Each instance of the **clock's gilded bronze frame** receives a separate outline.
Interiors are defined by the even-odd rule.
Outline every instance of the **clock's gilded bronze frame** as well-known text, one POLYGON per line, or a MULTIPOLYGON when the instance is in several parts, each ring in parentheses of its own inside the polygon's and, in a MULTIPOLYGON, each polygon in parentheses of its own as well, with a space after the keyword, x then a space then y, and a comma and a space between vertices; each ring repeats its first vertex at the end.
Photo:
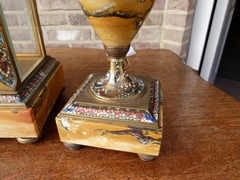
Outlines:
MULTIPOLYGON (((36 0, 25 0, 30 19, 32 29, 34 33, 35 42, 37 42, 37 52, 32 54, 28 53, 16 53, 14 49, 10 34, 2 10, 1 13, 0 23, 1 35, 1 44, 0 49, 1 53, 0 66, 0 138, 17 138, 18 141, 22 143, 32 143, 38 140, 42 133, 44 125, 51 110, 59 95, 62 91, 64 84, 64 78, 62 65, 54 58, 46 55, 46 52, 43 40, 40 23, 37 10, 36 0), (22 60, 26 60, 31 64, 25 74, 22 74, 20 66, 22 60)), ((23 67, 27 66, 26 62, 23 67)))

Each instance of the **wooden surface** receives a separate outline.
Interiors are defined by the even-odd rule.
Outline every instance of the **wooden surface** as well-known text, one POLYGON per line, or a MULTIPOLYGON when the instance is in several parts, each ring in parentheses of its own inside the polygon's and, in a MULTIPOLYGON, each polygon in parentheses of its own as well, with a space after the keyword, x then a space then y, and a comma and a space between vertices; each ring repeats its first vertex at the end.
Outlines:
POLYGON ((129 74, 149 75, 162 81, 163 91, 163 109, 164 125, 162 142, 160 156, 150 162, 143 162, 136 154, 102 149, 90 147, 85 147, 76 151, 72 151, 67 148, 60 142, 56 127, 55 118, 65 104, 75 91, 89 74, 93 72, 106 72, 109 66, 103 50, 72 49, 66 48, 47 49, 48 54, 56 58, 63 64, 66 82, 65 86, 66 90, 59 98, 50 115, 45 125, 45 132, 43 136, 36 144, 24 145, 18 143, 16 139, 0 139, 0 179, 119 179, 204 179, 240 179, 240 102, 229 96, 225 93, 202 79, 198 76, 188 67, 181 63, 177 56, 169 51, 163 50, 145 50, 137 51, 137 55, 131 57, 130 61, 132 65, 126 67, 129 74))

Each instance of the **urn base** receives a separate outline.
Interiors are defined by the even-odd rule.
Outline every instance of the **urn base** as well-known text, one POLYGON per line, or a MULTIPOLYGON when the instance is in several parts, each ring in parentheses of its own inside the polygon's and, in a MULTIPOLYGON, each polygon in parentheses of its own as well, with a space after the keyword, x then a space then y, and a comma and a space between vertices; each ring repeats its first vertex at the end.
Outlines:
POLYGON ((73 145, 82 145, 108 149, 128 152, 140 154, 140 157, 148 157, 146 158, 140 158, 146 161, 150 160, 159 155, 161 144, 163 126, 162 111, 162 100, 161 83, 159 80, 144 76, 136 76, 144 82, 146 90, 144 94, 139 99, 135 99, 131 101, 121 102, 107 101, 98 99, 91 95, 90 88, 92 82, 102 76, 104 74, 98 73, 89 75, 89 76, 77 90, 56 118, 57 127, 60 139, 63 143, 73 145))

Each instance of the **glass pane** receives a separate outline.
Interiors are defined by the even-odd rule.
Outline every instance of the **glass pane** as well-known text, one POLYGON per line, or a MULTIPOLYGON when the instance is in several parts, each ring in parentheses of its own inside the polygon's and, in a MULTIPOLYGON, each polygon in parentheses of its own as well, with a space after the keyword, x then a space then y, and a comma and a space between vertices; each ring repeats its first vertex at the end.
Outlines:
POLYGON ((34 11, 35 5, 35 0, 0 0, 8 27, 10 35, 19 64, 20 70, 23 76, 22 81, 34 70, 44 57, 45 53, 40 34, 39 27, 39 23, 38 18, 36 14, 37 13, 36 8, 34 11))

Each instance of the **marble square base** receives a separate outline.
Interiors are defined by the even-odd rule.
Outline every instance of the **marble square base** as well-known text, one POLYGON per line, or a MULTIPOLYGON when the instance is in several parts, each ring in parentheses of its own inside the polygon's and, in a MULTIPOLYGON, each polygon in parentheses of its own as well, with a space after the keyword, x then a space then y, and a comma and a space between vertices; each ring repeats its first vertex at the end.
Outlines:
POLYGON ((122 151, 136 153, 144 160, 150 160, 159 155, 160 150, 163 126, 162 111, 162 101, 161 84, 159 80, 148 78, 150 77, 140 77, 146 86, 147 89, 145 94, 139 99, 129 102, 120 102, 122 103, 100 101, 90 95, 89 96, 88 87, 94 79, 102 74, 91 74, 78 89, 56 118, 56 122, 60 138, 65 145, 71 149, 77 149, 79 145, 83 145, 95 147, 122 151))
POLYGON ((64 86, 64 78, 62 65, 58 61, 51 57, 47 57, 47 59, 43 65, 35 72, 33 74, 25 83, 16 94, 0 94, 0 138, 17 138, 20 143, 33 143, 37 141, 41 136, 43 127, 54 105, 59 95, 62 91, 64 86))

